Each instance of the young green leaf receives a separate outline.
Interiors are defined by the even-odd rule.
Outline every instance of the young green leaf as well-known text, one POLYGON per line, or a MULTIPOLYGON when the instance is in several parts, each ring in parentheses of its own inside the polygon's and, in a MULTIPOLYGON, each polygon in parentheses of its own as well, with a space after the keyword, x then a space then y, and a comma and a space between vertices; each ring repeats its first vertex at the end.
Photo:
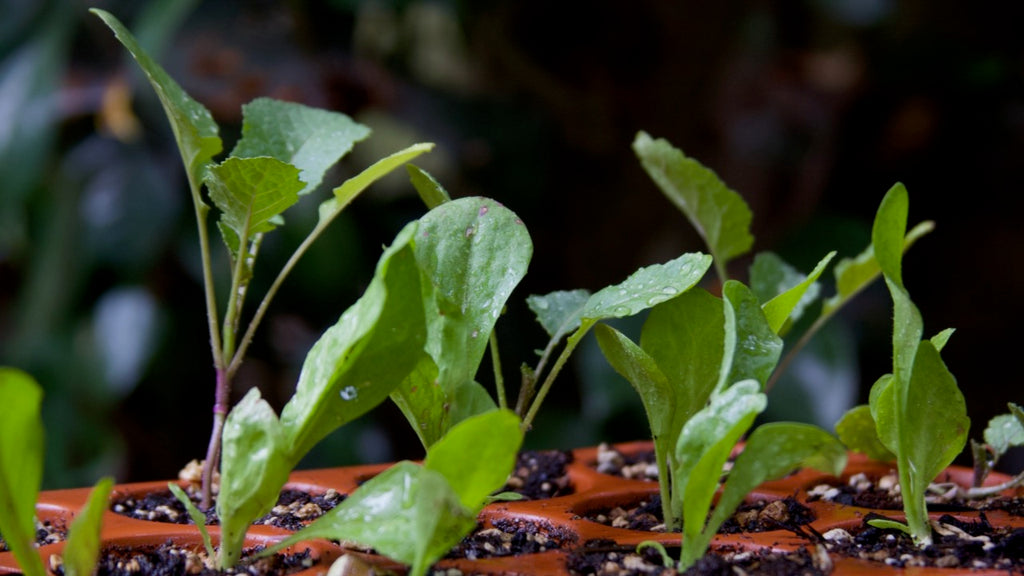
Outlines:
POLYGON ((682 518, 684 534, 684 548, 687 541, 700 541, 702 529, 730 452, 766 405, 766 396, 760 392, 761 385, 752 379, 735 384, 712 396, 708 405, 687 421, 678 437, 675 449, 675 463, 671 471, 672 487, 672 509, 675 518, 682 518))
POLYGON ((217 503, 217 511, 221 525, 221 541, 218 565, 222 568, 232 568, 239 560, 247 530, 253 521, 270 511, 276 502, 291 468, 281 445, 281 425, 273 409, 260 396, 258 389, 254 388, 229 412, 224 428, 221 471, 221 483, 217 503))
POLYGON ((396 401, 428 447, 462 417, 473 413, 460 403, 470 400, 476 409, 493 407, 482 401, 479 385, 474 380, 496 322, 512 291, 525 274, 532 252, 532 243, 524 225, 514 213, 493 200, 476 197, 460 199, 442 204, 421 218, 415 241, 416 260, 423 276, 423 303, 428 319, 426 349, 437 366, 436 381, 441 390, 422 394, 417 393, 422 383, 405 382, 395 393, 396 401), (444 402, 434 401, 439 392, 444 402), (421 405, 422 399, 431 402, 428 406, 421 405), (471 391, 460 391, 469 386, 471 391))
POLYGON ((526 302, 538 321, 550 337, 552 341, 557 342, 580 327, 582 313, 591 295, 589 291, 581 289, 576 290, 558 291, 543 295, 532 295, 526 298, 526 302))
POLYGON ((100 540, 103 516, 109 504, 109 498, 114 482, 113 478, 105 477, 98 482, 90 493, 85 505, 72 522, 62 556, 64 572, 67 576, 90 576, 94 573, 100 552, 100 540))
POLYGON ((375 549, 378 553, 411 566, 410 575, 422 576, 433 562, 441 557, 474 528, 477 515, 461 506, 459 496, 452 490, 443 474, 417 465, 407 460, 396 464, 362 485, 343 502, 300 531, 262 553, 267 555, 299 542, 314 538, 325 538, 355 543, 375 549))
POLYGON ((895 380, 878 394, 872 410, 881 442, 898 457, 898 471, 908 525, 916 542, 923 546, 931 542, 931 530, 928 520, 925 497, 927 487, 943 469, 949 466, 966 444, 969 425, 964 398, 953 376, 946 367, 931 341, 920 341, 908 383, 895 380))
MULTIPOLYGON (((836 295, 826 301, 821 315, 831 315, 862 290, 882 275, 882 270, 878 265, 873 248, 870 245, 854 258, 844 258, 835 266, 836 295)), ((903 251, 906 252, 920 238, 935 229, 935 222, 924 221, 913 227, 903 240, 903 251)))
POLYGON ((206 167, 211 163, 213 157, 222 151, 223 145, 218 135, 219 129, 208 110, 189 96, 141 47, 134 37, 118 19, 104 10, 93 8, 89 11, 100 17, 132 55, 145 73, 162 104, 176 138, 189 179, 193 184, 193 199, 197 207, 204 205, 198 192, 198 183, 202 181, 206 167))
POLYGON ((224 234, 225 240, 235 259, 240 252, 254 235, 272 230, 279 224, 275 219, 285 210, 297 202, 299 198, 298 193, 305 185, 298 179, 299 171, 294 166, 270 157, 230 158, 221 164, 210 168, 205 179, 212 200, 221 211, 222 232, 229 229, 231 234, 224 234))
POLYGON ((836 433, 843 444, 851 450, 863 453, 873 460, 882 461, 892 461, 896 459, 895 455, 881 443, 878 437, 877 427, 868 405, 859 405, 847 411, 835 426, 836 433))
POLYGON ((209 531, 206 526, 206 516, 192 501, 186 492, 179 486, 172 482, 168 482, 168 488, 175 497, 185 508, 188 515, 199 531, 208 557, 214 558, 216 554, 209 531))
POLYGON ((736 382, 749 379, 757 380, 763 387, 777 364, 782 351, 783 343, 763 311, 757 298, 749 288, 737 281, 728 281, 723 287, 725 340, 719 381, 716 387, 720 390, 736 382))
POLYGON ((792 315, 799 317, 798 310, 806 304, 805 295, 812 294, 811 288, 816 286, 816 282, 836 253, 833 251, 826 255, 804 279, 763 304, 764 312, 773 331, 777 334, 781 331, 786 321, 792 315))
POLYGON ((719 381, 725 342, 724 321, 725 315, 723 301, 701 289, 693 289, 670 301, 657 306, 651 310, 641 332, 640 347, 651 356, 676 392, 673 430, 677 430, 698 411, 702 409, 719 381))
POLYGON ((712 263, 712 256, 700 253, 687 253, 663 264, 656 264, 638 269, 621 283, 603 288, 592 295, 587 301, 581 313, 581 330, 588 329, 600 320, 632 316, 672 299, 686 292, 701 280, 712 263))
POLYGON ((1017 404, 1009 403, 1010 413, 998 415, 991 419, 983 434, 985 442, 994 450, 997 458, 1005 453, 1012 447, 1024 445, 1024 411, 1017 404))
POLYGON ((342 315, 336 325, 328 329, 307 355, 293 396, 282 410, 281 422, 285 451, 292 466, 328 433, 363 414, 384 400, 418 364, 426 336, 425 321, 420 295, 420 277, 413 253, 412 241, 418 227, 412 223, 404 228, 381 256, 373 279, 362 297, 342 315))
POLYGON ((351 150, 354 144, 369 136, 371 130, 341 113, 309 107, 301 104, 265 98, 258 98, 242 107, 243 122, 241 138, 230 155, 238 158, 271 157, 300 169, 299 179, 306 185, 297 194, 304 195, 314 190, 321 182, 326 171, 351 150))
POLYGON ((633 148, 647 173, 663 192, 684 214, 704 239, 712 255, 721 280, 726 281, 725 266, 731 260, 747 252, 753 244, 753 237, 749 230, 753 215, 742 197, 723 183, 716 174, 682 152, 663 139, 654 140, 644 132, 639 132, 634 140, 633 148))
POLYGON ((413 164, 407 164, 406 169, 410 176, 410 180, 422 200, 428 209, 432 209, 444 203, 451 201, 451 197, 443 187, 434 177, 424 170, 413 164))
MULTIPOLYGON (((783 477, 799 467, 813 468, 828 474, 839 475, 845 467, 847 457, 845 447, 831 435, 817 427, 808 424, 779 422, 761 425, 750 435, 743 450, 737 458, 714 511, 700 533, 692 535, 689 529, 684 537, 679 571, 685 570, 704 554, 712 538, 724 521, 730 517, 748 494, 761 483, 783 477)), ((703 517, 694 519, 703 525, 703 517)))
POLYGON ((514 468, 523 437, 518 418, 513 412, 506 410, 493 410, 463 420, 430 448, 423 464, 425 468, 442 474, 459 497, 462 506, 467 510, 476 512, 482 509, 489 496, 505 484, 510 470, 514 468), (475 466, 467 466, 467 454, 482 464, 475 466))
POLYGON ((341 185, 332 190, 333 197, 321 203, 318 209, 319 220, 318 228, 324 227, 332 220, 365 189, 378 180, 390 173, 396 168, 410 161, 420 155, 433 149, 434 143, 417 143, 377 161, 355 176, 347 180, 341 185))
POLYGON ((21 567, 27 576, 45 576, 46 570, 34 546, 35 537, 34 516, 43 469, 44 435, 40 412, 43 391, 33 378, 18 369, 2 367, 0 371, 0 405, 4 405, 4 417, 0 418, 0 531, 21 567))

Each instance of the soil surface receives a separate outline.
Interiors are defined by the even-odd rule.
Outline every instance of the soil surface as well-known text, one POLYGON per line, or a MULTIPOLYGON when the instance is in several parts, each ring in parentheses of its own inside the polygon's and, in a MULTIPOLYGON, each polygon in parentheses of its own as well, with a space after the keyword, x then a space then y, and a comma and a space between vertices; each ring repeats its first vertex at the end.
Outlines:
MULTIPOLYGON (((211 567, 208 557, 202 549, 197 550, 189 547, 180 547, 168 542, 155 548, 145 549, 113 547, 103 550, 97 566, 96 576, 213 576, 242 575, 281 576, 309 568, 317 563, 307 551, 294 554, 280 554, 260 559, 244 559, 236 568, 226 571, 218 570, 211 567)), ((59 566, 51 566, 51 571, 59 576, 64 576, 63 567, 59 566)), ((254 549, 246 552, 250 555, 259 549, 254 549)))
POLYGON ((577 537, 574 533, 558 529, 549 524, 518 519, 499 519, 494 521, 493 526, 489 528, 479 528, 460 542, 445 558, 460 558, 475 559, 537 553, 560 548, 575 541, 577 537))
POLYGON ((531 500, 551 498, 571 494, 573 490, 567 471, 568 464, 572 462, 573 455, 570 451, 546 450, 544 451, 522 451, 518 456, 515 470, 504 487, 505 491, 515 492, 531 500))
MULTIPOLYGON (((296 531, 334 507, 344 500, 345 496, 333 490, 329 490, 321 494, 311 494, 301 490, 285 489, 281 494, 276 505, 269 514, 257 520, 255 524, 270 525, 289 530, 296 531)), ((142 520, 181 524, 191 524, 192 522, 183 504, 167 489, 145 494, 140 497, 130 497, 113 501, 111 508, 112 512, 142 520)), ((190 485, 186 490, 193 502, 198 506, 200 499, 198 490, 190 485)), ((207 524, 218 524, 215 507, 206 512, 207 524)))
MULTIPOLYGON (((35 541, 35 546, 42 546, 52 544, 63 541, 66 537, 67 533, 66 527, 62 524, 49 521, 40 522, 37 519, 35 523, 36 528, 35 541)), ((0 534, 0 552, 5 552, 10 551, 6 542, 0 534)))
MULTIPOLYGON (((808 501, 822 500, 849 506, 855 506, 880 510, 902 510, 902 496, 896 473, 891 473, 877 478, 870 478, 863 474, 856 474, 850 477, 845 484, 819 484, 808 491, 808 501)), ((1024 498, 1010 498, 1002 496, 970 499, 962 498, 946 484, 938 484, 932 483, 927 498, 929 512, 952 512, 976 510, 988 511, 1001 510, 1016 516, 1024 516, 1024 498)))
MULTIPOLYGON (((743 575, 784 576, 824 576, 831 571, 832 565, 828 557, 818 549, 809 550, 805 548, 786 554, 763 552, 738 552, 723 547, 706 555, 682 574, 689 576, 732 576, 743 575)), ((581 549, 570 554, 567 561, 567 567, 572 574, 606 576, 646 576, 650 575, 669 576, 678 574, 675 569, 665 567, 662 556, 653 548, 646 548, 638 554, 633 547, 621 546, 610 540, 595 540, 585 543, 581 549)), ((671 559, 679 559, 679 548, 666 548, 671 559)))
POLYGON ((631 453, 624 453, 603 443, 597 447, 597 459, 594 466, 598 472, 628 479, 634 479, 658 482, 659 475, 656 462, 655 452, 651 450, 644 450, 631 453))
POLYGON ((1018 573, 1024 570, 1024 528, 993 527, 982 512, 977 521, 964 521, 949 515, 943 515, 933 526, 934 544, 924 548, 916 547, 909 536, 899 530, 882 530, 871 526, 866 522, 873 518, 882 518, 876 514, 869 514, 857 529, 849 531, 838 529, 828 531, 822 536, 830 553, 866 559, 896 567, 915 566, 931 566, 949 568, 995 569, 1018 573))
MULTIPOLYGON (((718 533, 729 534, 743 532, 759 532, 783 529, 791 530, 812 522, 815 518, 812 510, 790 497, 778 500, 744 503, 737 510, 719 529, 718 533)), ((660 495, 655 493, 651 498, 631 506, 608 509, 599 509, 583 516, 588 519, 603 524, 619 528, 657 532, 665 532, 660 495)))

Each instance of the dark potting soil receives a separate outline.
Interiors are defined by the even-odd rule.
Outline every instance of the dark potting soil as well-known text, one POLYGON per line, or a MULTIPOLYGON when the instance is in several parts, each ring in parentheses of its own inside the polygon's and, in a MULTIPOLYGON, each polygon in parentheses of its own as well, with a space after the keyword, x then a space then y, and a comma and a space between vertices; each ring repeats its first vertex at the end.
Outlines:
MULTIPOLYGON (((154 548, 143 549, 126 547, 111 547, 103 550, 97 565, 96 576, 219 576, 238 575, 281 576, 309 568, 317 563, 308 551, 292 554, 278 554, 266 558, 256 559, 243 557, 242 561, 236 568, 226 571, 211 568, 205 561, 207 557, 201 546, 197 550, 190 547, 180 547, 169 541, 154 548)), ((59 565, 50 569, 58 576, 63 576, 63 569, 59 565)), ((249 557, 259 549, 247 550, 249 557)))
POLYGON ((643 450, 635 452, 622 452, 603 443, 597 447, 597 458, 594 466, 597 472, 617 476, 628 479, 635 479, 658 482, 659 473, 657 468, 655 452, 651 450, 643 450))
MULTIPOLYGON (((760 500, 755 502, 742 504, 731 517, 723 523, 718 532, 725 534, 745 532, 760 532, 783 529, 792 529, 814 522, 815 516, 811 510, 791 497, 769 501, 760 500)), ((654 494, 651 498, 628 507, 620 507, 609 509, 599 509, 583 516, 590 520, 614 527, 635 530, 665 532, 660 494, 654 494)))
POLYGON ((551 498, 571 494, 573 490, 567 471, 568 464, 572 462, 573 455, 570 451, 544 450, 542 451, 523 451, 519 453, 515 470, 505 485, 504 490, 515 492, 531 500, 551 498))
POLYGON ((490 528, 478 528, 445 556, 451 559, 457 558, 476 559, 538 553, 560 548, 575 541, 577 536, 571 532, 556 528, 546 522, 538 522, 521 519, 496 519, 490 528))
MULTIPOLYGON (((297 532, 305 524, 333 508, 344 500, 345 496, 331 489, 321 494, 311 494, 302 490, 284 489, 280 495, 277 503, 270 513, 256 521, 255 524, 270 525, 297 532)), ((111 510, 119 514, 142 520, 181 524, 191 524, 192 522, 183 504, 167 489, 148 493, 140 497, 129 497, 117 500, 112 503, 111 510)), ((215 506, 206 512, 207 524, 218 524, 215 506)), ((197 506, 200 500, 197 490, 189 486, 186 491, 197 506)))
MULTIPOLYGON (((823 484, 813 487, 808 494, 808 501, 822 500, 849 506, 855 506, 880 510, 902 510, 902 497, 896 474, 892 473, 878 478, 871 478, 863 474, 856 474, 850 477, 846 483, 823 484)), ((934 489, 927 498, 929 512, 955 512, 977 510, 1004 510, 1013 515, 1021 515, 1024 509, 1020 498, 1011 498, 999 497, 980 499, 968 499, 957 496, 954 491, 947 490, 945 486, 933 484, 934 489)))
MULTIPOLYGON (((824 576, 831 571, 832 565, 827 555, 816 549, 812 552, 803 547, 792 553, 733 551, 724 547, 707 554, 682 574, 689 576, 735 576, 739 574, 770 576, 824 576)), ((573 574, 611 576, 673 576, 678 574, 674 568, 665 567, 661 554, 649 546, 638 553, 634 547, 620 545, 610 540, 594 540, 568 555, 567 568, 573 574)), ((679 547, 665 547, 671 559, 679 559, 679 547)))
MULTIPOLYGON (((36 520, 35 525, 36 529, 34 542, 36 546, 42 546, 52 544, 63 541, 66 537, 67 533, 67 527, 62 523, 56 523, 49 521, 42 521, 36 520)), ((0 552, 5 552, 9 551, 8 545, 0 533, 0 552)))
POLYGON ((875 528, 866 523, 869 519, 882 517, 876 514, 867 514, 859 528, 850 531, 832 530, 824 534, 825 544, 830 553, 876 561, 895 567, 918 566, 931 566, 947 568, 994 569, 1017 573, 1024 571, 1024 528, 993 527, 982 512, 977 521, 964 521, 949 515, 942 515, 938 521, 941 529, 933 532, 934 543, 924 548, 917 548, 907 534, 897 530, 875 528))

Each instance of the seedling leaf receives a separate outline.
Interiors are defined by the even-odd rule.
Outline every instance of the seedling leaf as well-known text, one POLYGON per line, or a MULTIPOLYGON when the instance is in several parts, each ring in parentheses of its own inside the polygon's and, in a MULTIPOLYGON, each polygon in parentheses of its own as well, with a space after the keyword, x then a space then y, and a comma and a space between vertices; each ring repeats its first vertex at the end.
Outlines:
POLYGON ((305 185, 298 178, 299 170, 291 165, 271 157, 256 157, 252 158, 229 158, 222 164, 211 167, 207 173, 206 182, 211 199, 222 212, 220 223, 231 231, 231 235, 224 234, 225 240, 234 257, 238 257, 241 242, 247 243, 252 236, 273 230, 279 223, 276 219, 282 212, 297 202, 299 198, 298 193, 305 185))
POLYGON ((463 507, 470 511, 479 511, 484 505, 489 495, 503 486, 516 462, 516 456, 523 439, 519 419, 513 412, 506 410, 494 410, 465 419, 455 426, 441 439, 431 446, 423 465, 427 468, 443 475, 459 498, 463 507), (467 455, 472 455, 473 459, 482 464, 474 466, 467 465, 467 455))
POLYGON ((361 298, 341 316, 338 322, 324 333, 306 357, 294 395, 284 407, 281 416, 286 452, 293 465, 328 433, 363 414, 384 400, 418 364, 426 333, 420 291, 419 273, 413 253, 412 240, 417 228, 414 222, 404 228, 382 255, 371 283, 361 298))
POLYGON ((764 312, 772 329, 776 334, 780 333, 787 319, 800 308, 806 305, 805 296, 815 284, 817 280, 824 271, 829 262, 833 259, 837 252, 833 251, 826 255, 802 281, 782 292, 764 304, 764 312))
POLYGON ((780 478, 801 467, 812 468, 828 474, 839 475, 845 467, 847 458, 845 447, 831 435, 817 427, 808 424, 776 422, 759 426, 749 437, 743 450, 737 458, 717 504, 702 533, 696 538, 684 537, 681 570, 689 566, 703 554, 708 544, 723 522, 728 519, 751 491, 764 482, 780 478))
POLYGON ((684 214, 704 239, 720 272, 724 272, 725 266, 730 260, 747 252, 753 244, 753 237, 749 230, 753 215, 742 197, 723 183, 716 174, 682 152, 663 139, 654 140, 646 132, 639 132, 634 140, 633 148, 647 173, 663 192, 684 214))
POLYGON ((258 389, 252 388, 230 412, 225 423, 222 446, 221 484, 217 502, 217 511, 221 524, 221 541, 218 566, 225 568, 234 566, 239 560, 247 529, 254 520, 269 512, 276 502, 291 468, 281 447, 281 426, 273 409, 260 396, 258 389))
POLYGON ((96 484, 83 507, 73 521, 68 533, 68 538, 62 555, 64 572, 67 576, 90 576, 95 570, 100 551, 100 536, 104 512, 107 508, 114 481, 112 477, 105 477, 96 484))
POLYGON ((701 280, 712 262, 712 256, 700 253, 687 253, 663 264, 656 264, 638 269, 621 283, 606 287, 591 295, 580 314, 583 326, 589 329, 595 322, 606 319, 632 316, 674 298, 686 292, 701 280))
POLYGON ((232 157, 247 158, 265 156, 272 157, 298 168, 300 180, 306 185, 298 191, 299 196, 307 194, 319 186, 326 171, 351 150, 355 143, 369 136, 371 130, 341 113, 309 107, 301 104, 281 101, 268 98, 258 98, 242 107, 243 120, 242 136, 231 153, 232 157))
POLYGON ((214 558, 216 553, 212 543, 209 531, 206 526, 206 516, 192 501, 186 492, 179 486, 172 482, 168 482, 168 488, 179 502, 184 506, 188 515, 197 528, 202 538, 205 550, 210 558, 214 558))
POLYGON ((413 164, 407 164, 406 169, 410 176, 410 180, 425 205, 430 209, 432 209, 444 203, 451 201, 451 197, 443 187, 434 177, 424 170, 413 164))
POLYGON ((26 576, 45 576, 46 570, 34 546, 35 535, 34 518, 43 469, 44 433, 40 413, 42 390, 33 378, 18 369, 10 368, 0 368, 0 405, 4 405, 4 415, 0 420, 0 531, 26 576))
POLYGON ((1011 413, 1003 414, 993 417, 989 422, 983 434, 985 442, 992 447, 998 457, 1007 452, 1011 447, 1024 445, 1024 423, 1021 418, 1021 408, 1015 404, 1009 403, 1011 413))
POLYGON ((721 389, 736 382, 749 379, 755 380, 764 386, 778 362, 783 346, 783 342, 767 319, 755 295, 742 283, 735 281, 728 281, 723 287, 725 341, 720 376, 717 388, 721 389))
POLYGON ((675 419, 671 429, 680 430, 685 422, 704 406, 719 381, 725 335, 723 302, 702 289, 693 289, 670 301, 657 306, 650 311, 641 333, 640 346, 654 361, 676 392, 675 419))
MULTIPOLYGON (((222 151, 223 145, 218 135, 219 129, 208 109, 194 100, 143 50, 134 37, 118 19, 104 10, 93 8, 89 11, 100 17, 135 59, 149 80, 163 107, 173 130, 190 181, 197 184, 202 181, 205 170, 214 156, 222 151)), ((196 186, 193 191, 193 198, 197 207, 203 205, 196 186)))
POLYGON ((559 341, 580 326, 582 313, 591 295, 589 291, 581 289, 573 290, 552 292, 545 295, 532 295, 527 298, 526 302, 538 321, 553 341, 559 341))
POLYGON ((868 405, 859 405, 847 411, 835 426, 836 433, 843 444, 850 449, 864 454, 873 460, 882 461, 892 461, 896 459, 895 455, 882 444, 878 437, 877 428, 868 405))
POLYGON ((711 397, 709 404, 687 421, 679 435, 675 450, 675 464, 672 471, 673 497, 672 507, 674 515, 681 514, 683 521, 684 560, 687 542, 700 542, 702 530, 725 465, 732 449, 753 423, 756 416, 765 408, 767 401, 757 381, 747 380, 736 384, 711 397))
POLYGON ((428 447, 462 418, 481 408, 490 409, 494 404, 483 402, 482 389, 474 380, 496 322, 507 300, 526 272, 532 253, 532 242, 523 223, 514 213, 493 200, 473 196, 442 204, 421 217, 415 240, 416 261, 423 276, 423 305, 428 320, 426 349, 437 366, 436 382, 440 389, 422 393, 420 387, 435 385, 417 377, 419 383, 406 382, 395 393, 396 401, 428 447))
POLYGON ((403 460, 363 484, 342 503, 297 533, 265 551, 265 555, 310 538, 325 538, 355 543, 373 548, 379 553, 412 566, 410 575, 422 576, 431 563, 442 556, 476 525, 476 515, 461 506, 459 497, 451 488, 442 474, 403 460))
POLYGON ((418 143, 401 150, 379 160, 333 190, 333 197, 321 203, 318 209, 319 221, 317 226, 324 226, 336 216, 364 190, 372 184, 392 171, 396 168, 420 155, 433 149, 434 143, 418 143))

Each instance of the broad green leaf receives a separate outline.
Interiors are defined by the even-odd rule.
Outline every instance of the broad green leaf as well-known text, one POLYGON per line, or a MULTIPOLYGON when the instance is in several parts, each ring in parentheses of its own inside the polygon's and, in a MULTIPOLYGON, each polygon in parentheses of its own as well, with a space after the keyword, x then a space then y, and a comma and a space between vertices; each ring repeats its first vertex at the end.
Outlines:
POLYGON ((43 469, 44 434, 40 411, 42 399, 42 389, 31 376, 17 369, 2 367, 0 371, 0 405, 4 406, 4 415, 0 420, 0 531, 25 574, 29 576, 45 576, 46 571, 34 546, 35 536, 34 517, 43 469))
POLYGON ((149 80, 163 107, 173 130, 189 179, 197 186, 193 191, 193 199, 197 206, 204 205, 198 194, 198 185, 203 179, 205 169, 223 148, 222 142, 218 135, 219 129, 208 110, 189 96, 142 48, 133 36, 118 19, 104 10, 93 8, 89 11, 101 18, 136 60, 149 80))
POLYGON ((105 477, 95 485, 82 509, 74 519, 68 533, 68 538, 62 555, 64 572, 67 576, 90 576, 94 573, 99 556, 100 550, 103 516, 109 504, 109 499, 114 483, 113 477, 105 477))
POLYGON ((637 392, 644 407, 655 443, 670 441, 676 435, 672 433, 673 416, 675 412, 675 391, 652 357, 622 333, 605 324, 598 324, 595 328, 595 336, 604 356, 615 371, 625 378, 637 392))
POLYGON ((310 538, 326 538, 367 546, 390 558, 411 565, 410 575, 422 576, 431 564, 441 557, 473 529, 476 523, 476 515, 462 507, 459 499, 442 474, 403 460, 361 486, 339 505, 297 533, 265 551, 264 556, 310 538))
MULTIPOLYGON (((881 270, 875 257, 873 249, 870 245, 855 258, 845 258, 839 261, 834 270, 836 289, 836 294, 825 302, 822 314, 827 315, 833 313, 881 275, 881 270)), ((903 249, 905 253, 919 238, 934 230, 934 222, 926 221, 920 223, 910 230, 904 239, 903 249)))
POLYGON ((428 209, 432 209, 444 203, 451 201, 451 197, 443 187, 434 177, 424 170, 413 164, 406 164, 406 168, 410 176, 410 180, 417 192, 428 209))
POLYGON ((540 324, 554 341, 559 341, 568 334, 580 327, 582 313, 591 295, 589 291, 581 289, 573 290, 552 292, 545 295, 531 295, 527 297, 526 302, 540 324))
POLYGON ((1009 413, 995 416, 989 422, 984 432, 984 440, 994 450, 998 457, 1005 453, 1012 447, 1024 445, 1024 427, 1018 417, 1009 413))
POLYGON ((807 305, 806 295, 810 295, 811 299, 815 298, 817 290, 811 290, 812 287, 816 287, 816 281, 837 253, 833 251, 825 256, 805 279, 782 292, 764 304, 764 312, 773 331, 778 334, 787 320, 792 314, 799 318, 798 310, 807 305))
POLYGON ((271 157, 255 157, 251 158, 229 158, 221 164, 210 168, 205 179, 211 199, 222 212, 220 222, 234 234, 225 236, 225 240, 234 255, 237 259, 241 242, 246 244, 254 235, 272 230, 278 225, 275 218, 299 200, 298 192, 304 187, 298 176, 298 169, 291 165, 271 157))
POLYGON ((654 307, 650 312, 641 332, 640 346, 654 361, 676 392, 675 419, 672 429, 679 429, 694 413, 703 408, 719 380, 725 338, 723 301, 701 289, 693 289, 686 292, 677 298, 654 307))
MULTIPOLYGON (((775 253, 766 251, 756 254, 748 272, 749 276, 749 286, 761 302, 766 303, 804 281, 806 276, 775 253)), ((797 304, 791 314, 794 320, 798 319, 809 304, 820 295, 820 286, 816 283, 812 283, 797 304)))
POLYGON ((347 180, 332 191, 333 197, 321 203, 318 209, 319 219, 318 226, 324 226, 338 214, 363 191, 372 184, 392 171, 399 166, 408 162, 420 155, 433 149, 434 143, 417 143, 377 161, 355 176, 347 180))
MULTIPOLYGON (((668 464, 679 430, 684 422, 675 418, 676 408, 676 392, 651 356, 620 332, 605 324, 596 324, 595 335, 603 355, 615 371, 625 378, 639 395, 646 414, 654 444, 656 461, 660 478, 669 478, 668 464)), ((660 483, 664 516, 670 518, 668 484, 660 483)))
POLYGON ((298 193, 303 196, 314 190, 321 182, 326 171, 351 150, 355 143, 369 136, 371 130, 341 113, 309 107, 301 104, 265 98, 257 98, 242 107, 243 120, 242 136, 230 155, 237 158, 272 157, 298 168, 300 180, 306 184, 298 193))
POLYGON ((753 244, 753 237, 750 232, 752 213, 742 197, 723 183, 716 174, 663 139, 654 140, 647 133, 639 132, 634 140, 633 148, 647 173, 663 192, 684 214, 704 239, 720 271, 724 271, 724 267, 730 260, 747 252, 753 244))
POLYGON ((737 458, 714 511, 701 533, 691 539, 688 533, 683 540, 683 550, 680 569, 685 569, 703 555, 711 539, 724 521, 730 517, 748 494, 761 483, 783 477, 799 467, 812 468, 828 474, 839 475, 845 467, 847 458, 845 447, 831 435, 810 424, 777 422, 760 426, 750 435, 743 450, 737 458))
POLYGON ((603 288, 590 296, 580 315, 584 325, 588 327, 599 320, 632 316, 685 293, 702 279, 712 262, 711 256, 699 253, 688 253, 663 264, 656 264, 638 269, 621 283, 603 288))
POLYGON ((462 506, 470 512, 479 512, 491 494, 502 487, 513 470, 523 437, 518 416, 509 410, 493 410, 463 420, 450 429, 446 435, 430 447, 423 465, 428 469, 442 474, 459 498, 462 506))
POLYGON ((456 389, 452 395, 447 395, 438 382, 436 363, 424 352, 415 370, 390 394, 392 399, 402 412, 416 433, 421 443, 426 449, 442 438, 451 427, 464 419, 496 409, 496 404, 484 387, 475 381, 466 383, 456 389))
POLYGON ((862 453, 874 460, 881 461, 892 461, 896 459, 895 455, 883 445, 879 439, 876 424, 871 414, 871 408, 867 405, 859 405, 847 411, 835 426, 835 430, 839 438, 848 449, 862 453))
POLYGON ((252 522, 272 509, 287 478, 291 468, 281 443, 281 425, 273 409, 260 396, 258 389, 252 388, 229 413, 224 426, 222 440, 221 479, 216 508, 221 525, 221 543, 219 555, 219 568, 235 567, 240 557, 247 529, 252 522))
POLYGON ((684 535, 684 541, 699 537, 720 480, 724 466, 733 448, 767 404, 766 396, 760 392, 760 386, 756 381, 748 380, 733 385, 719 394, 713 395, 708 405, 687 421, 678 438, 675 448, 675 462, 670 473, 673 485, 673 500, 672 505, 674 514, 682 514, 684 535))
POLYGON ((892 383, 873 396, 873 413, 881 442, 898 457, 898 470, 908 524, 916 542, 923 545, 931 541, 925 500, 925 490, 938 474, 954 460, 966 443, 969 425, 965 402, 953 376, 946 367, 931 341, 921 341, 918 347, 908 382, 893 378, 892 383))
MULTIPOLYGON (((522 221, 511 211, 491 199, 474 197, 460 199, 440 205, 420 219, 415 241, 416 260, 423 277, 423 299, 428 321, 426 349, 438 366, 438 380, 448 403, 455 403, 458 388, 472 385, 496 322, 511 293, 525 275, 532 253, 532 241, 522 221)), ((464 413, 462 408, 453 406, 452 411, 464 413)))
POLYGON ((725 339, 723 358, 718 386, 721 389, 739 381, 750 379, 758 381, 763 387, 777 364, 783 347, 783 342, 769 322, 756 297, 746 286, 737 281, 727 281, 723 287, 725 321, 724 325, 725 339))
POLYGON ((417 228, 414 222, 404 228, 380 258, 373 280, 361 298, 341 316, 338 322, 324 333, 306 357, 294 395, 284 407, 281 416, 287 453, 293 465, 325 436, 342 425, 358 417, 385 400, 416 366, 420 358, 426 335, 424 316, 420 296, 420 277, 413 253, 412 240, 417 228))

